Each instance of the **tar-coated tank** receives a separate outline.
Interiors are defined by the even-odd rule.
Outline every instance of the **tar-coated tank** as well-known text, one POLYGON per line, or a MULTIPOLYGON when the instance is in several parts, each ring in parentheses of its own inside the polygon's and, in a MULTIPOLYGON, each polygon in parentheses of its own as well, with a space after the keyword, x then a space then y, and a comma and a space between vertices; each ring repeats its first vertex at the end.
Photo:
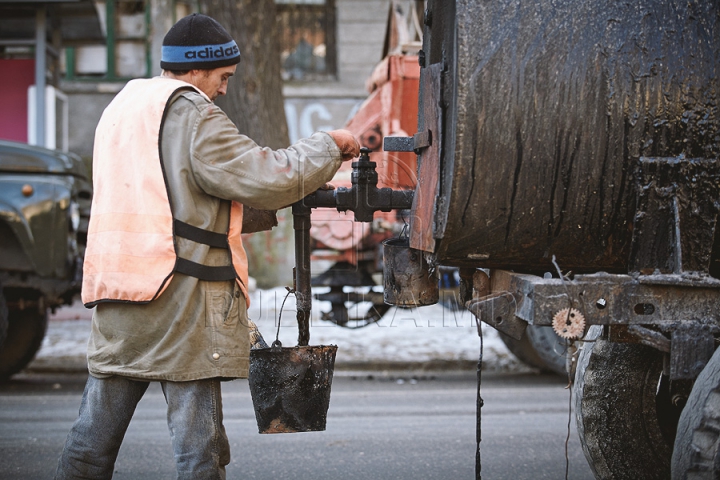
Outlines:
POLYGON ((516 0, 428 0, 424 46, 425 64, 422 68, 419 131, 436 129, 437 159, 428 148, 420 157, 419 204, 414 207, 414 221, 434 225, 429 241, 414 239, 416 246, 435 252, 439 263, 547 272, 553 254, 563 269, 618 272, 628 271, 637 198, 636 173, 642 157, 675 157, 717 159, 720 153, 718 106, 720 63, 720 4, 713 0, 546 0, 527 2, 516 0), (434 119, 430 105, 439 101, 438 115, 434 119), (436 163, 437 167, 423 169, 422 162, 436 163), (429 86, 439 78, 439 88, 429 86), (422 201, 431 202, 423 211, 422 201))

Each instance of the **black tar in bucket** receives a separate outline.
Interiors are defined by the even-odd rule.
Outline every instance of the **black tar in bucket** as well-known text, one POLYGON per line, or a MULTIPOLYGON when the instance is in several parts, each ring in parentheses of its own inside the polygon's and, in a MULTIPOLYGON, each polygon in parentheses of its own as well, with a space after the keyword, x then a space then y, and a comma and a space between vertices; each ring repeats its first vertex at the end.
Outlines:
POLYGON ((250 350, 249 385, 256 416, 259 433, 287 433, 325 430, 337 346, 332 345, 283 347, 276 341, 272 347, 250 350))

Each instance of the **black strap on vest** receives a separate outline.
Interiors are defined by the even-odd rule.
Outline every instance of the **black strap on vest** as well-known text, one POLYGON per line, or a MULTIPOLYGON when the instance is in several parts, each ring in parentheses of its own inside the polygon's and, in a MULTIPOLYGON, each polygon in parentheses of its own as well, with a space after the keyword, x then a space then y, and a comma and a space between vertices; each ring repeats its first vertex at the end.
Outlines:
POLYGON ((235 270, 232 266, 209 266, 201 264, 185 259, 177 257, 175 267, 175 272, 184 274, 206 281, 220 281, 235 280, 237 277, 235 270))
MULTIPOLYGON (((179 257, 177 257, 174 271, 206 281, 221 281, 234 280, 238 277, 232 265, 224 266, 208 266, 179 257)), ((174 231, 176 236, 213 247, 229 250, 227 235, 202 229, 178 220, 174 218, 174 231)))
POLYGON ((224 234, 202 229, 181 221, 174 219, 174 230, 176 236, 214 247, 219 248, 228 249, 229 247, 226 234, 224 234))

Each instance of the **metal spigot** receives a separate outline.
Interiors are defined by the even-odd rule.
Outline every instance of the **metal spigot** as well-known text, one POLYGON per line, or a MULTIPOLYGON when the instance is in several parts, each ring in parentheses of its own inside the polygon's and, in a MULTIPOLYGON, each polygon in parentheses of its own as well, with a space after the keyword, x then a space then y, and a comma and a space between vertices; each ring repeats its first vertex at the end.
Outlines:
POLYGON ((362 146, 358 160, 352 163, 351 188, 341 187, 334 190, 318 190, 292 205, 293 225, 295 232, 295 254, 296 258, 295 277, 295 288, 298 328, 298 345, 309 345, 309 322, 312 303, 311 290, 310 257, 310 242, 311 214, 312 208, 334 208, 340 211, 354 211, 354 220, 358 222, 372 222, 375 211, 389 212, 394 209, 410 209, 412 205, 414 190, 394 190, 390 188, 377 188, 378 178, 375 162, 370 161, 370 149, 362 146))
POLYGON ((351 177, 351 181, 352 185, 366 185, 375 187, 377 186, 378 176, 376 170, 376 163, 371 161, 369 157, 371 150, 365 146, 360 149, 360 155, 357 161, 352 163, 353 171, 351 177))
POLYGON ((376 169, 376 163, 371 161, 369 156, 371 149, 362 146, 360 156, 357 161, 352 163, 351 188, 343 187, 327 191, 320 190, 307 196, 295 205, 300 204, 304 207, 313 208, 323 207, 336 209, 341 212, 350 210, 354 212, 354 220, 358 222, 372 222, 375 211, 389 212, 394 209, 411 209, 414 190, 394 190, 390 188, 377 188, 378 176, 376 169))

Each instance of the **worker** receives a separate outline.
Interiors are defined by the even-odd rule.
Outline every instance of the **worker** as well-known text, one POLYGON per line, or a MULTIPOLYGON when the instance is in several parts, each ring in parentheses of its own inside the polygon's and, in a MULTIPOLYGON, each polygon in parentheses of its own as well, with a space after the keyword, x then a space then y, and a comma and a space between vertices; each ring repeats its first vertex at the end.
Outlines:
POLYGON ((229 443, 223 426, 221 380, 247 378, 250 346, 247 310, 249 300, 247 260, 242 243, 243 205, 263 210, 281 209, 326 184, 344 161, 359 156, 359 144, 352 134, 344 130, 317 133, 283 150, 263 148, 241 133, 213 100, 224 94, 242 56, 237 44, 216 20, 196 13, 176 22, 163 39, 160 77, 130 80, 104 111, 96 130, 93 158, 94 190, 84 267, 82 298, 88 308, 95 306, 87 355, 89 374, 77 419, 71 429, 58 464, 56 478, 110 478, 124 436, 137 404, 152 381, 159 382, 167 403, 167 418, 178 475, 182 479, 225 479, 225 467, 230 461, 229 443))

